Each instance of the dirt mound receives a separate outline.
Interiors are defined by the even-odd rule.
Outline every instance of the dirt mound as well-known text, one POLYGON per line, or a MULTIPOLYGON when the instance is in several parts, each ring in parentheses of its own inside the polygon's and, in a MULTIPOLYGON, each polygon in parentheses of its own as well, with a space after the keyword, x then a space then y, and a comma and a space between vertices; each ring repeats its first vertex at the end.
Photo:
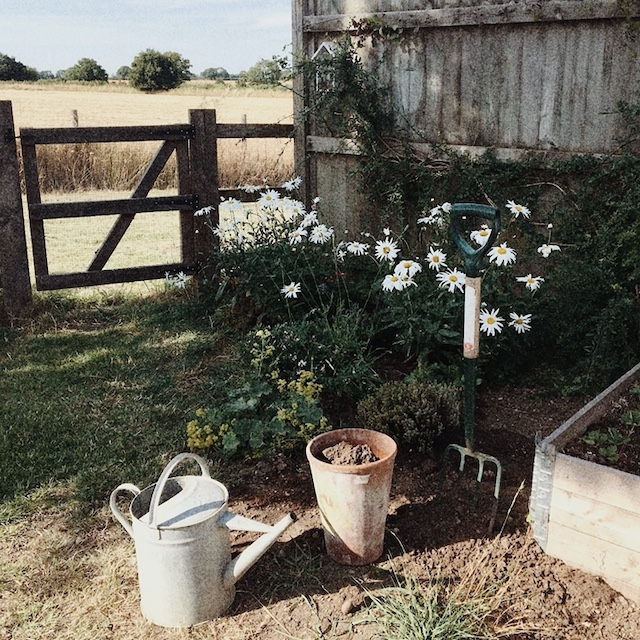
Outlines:
POLYGON ((327 448, 322 451, 323 456, 332 464, 337 465, 357 465, 366 464, 378 461, 378 457, 373 452, 367 444, 355 445, 345 442, 338 442, 340 443, 327 448))

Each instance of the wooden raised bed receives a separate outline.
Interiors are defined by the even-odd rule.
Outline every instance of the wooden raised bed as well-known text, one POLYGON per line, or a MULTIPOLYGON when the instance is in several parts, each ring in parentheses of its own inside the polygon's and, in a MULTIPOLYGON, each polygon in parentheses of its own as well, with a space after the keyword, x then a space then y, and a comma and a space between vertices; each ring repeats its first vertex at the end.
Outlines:
POLYGON ((613 588, 629 599, 640 604, 640 476, 635 475, 561 453, 568 443, 581 436, 634 384, 640 384, 640 363, 589 403, 546 438, 537 437, 529 512, 534 537, 546 553, 562 560, 569 565, 601 577, 613 588))

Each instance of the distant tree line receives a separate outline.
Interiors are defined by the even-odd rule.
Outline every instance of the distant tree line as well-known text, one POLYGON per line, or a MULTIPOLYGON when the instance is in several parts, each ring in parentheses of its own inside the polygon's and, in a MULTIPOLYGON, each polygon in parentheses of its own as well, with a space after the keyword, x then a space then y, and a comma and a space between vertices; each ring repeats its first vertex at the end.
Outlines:
MULTIPOLYGON (((148 49, 135 56, 130 66, 122 66, 116 71, 115 79, 126 81, 133 87, 145 92, 153 92, 171 90, 196 77, 190 71, 191 63, 176 52, 160 52, 152 49, 148 49)), ((0 53, 0 81, 22 81, 55 80, 81 82, 108 83, 109 77, 105 69, 94 60, 89 58, 82 58, 73 66, 65 70, 58 71, 55 75, 49 70, 39 72, 7 55, 0 53)), ((274 86, 289 78, 287 58, 274 56, 271 60, 262 60, 245 72, 234 78, 222 67, 211 67, 204 70, 200 77, 211 80, 220 81, 235 79, 242 85, 274 86)))

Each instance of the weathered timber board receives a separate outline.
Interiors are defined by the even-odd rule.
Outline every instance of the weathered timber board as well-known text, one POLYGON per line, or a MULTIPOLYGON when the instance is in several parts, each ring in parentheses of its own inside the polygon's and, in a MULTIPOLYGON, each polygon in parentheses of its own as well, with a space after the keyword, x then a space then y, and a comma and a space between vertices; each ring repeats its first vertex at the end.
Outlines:
POLYGON ((600 577, 613 588, 629 599, 640 603, 640 559, 638 554, 632 554, 626 549, 618 547, 575 529, 569 528, 554 522, 550 524, 549 531, 550 535, 549 544, 546 550, 548 554, 561 560, 570 566, 587 572, 600 577))
POLYGON ((550 521, 574 528, 581 528, 584 533, 627 549, 635 554, 640 554, 640 477, 558 453, 554 474, 554 486, 551 500, 550 521))

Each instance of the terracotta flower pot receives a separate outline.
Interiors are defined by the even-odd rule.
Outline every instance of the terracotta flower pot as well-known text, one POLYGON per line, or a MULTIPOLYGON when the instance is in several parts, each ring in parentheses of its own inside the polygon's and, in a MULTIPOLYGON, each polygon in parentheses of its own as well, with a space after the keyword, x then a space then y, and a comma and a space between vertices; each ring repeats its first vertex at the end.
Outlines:
POLYGON ((340 429, 319 435, 308 444, 306 451, 310 466, 322 522, 327 553, 336 562, 349 565, 363 565, 376 561, 383 553, 384 537, 394 462, 398 447, 393 439, 379 432, 362 429, 340 429), (372 463, 339 465, 329 463, 323 454, 324 450, 341 442, 353 445, 368 445, 378 460, 372 463))

